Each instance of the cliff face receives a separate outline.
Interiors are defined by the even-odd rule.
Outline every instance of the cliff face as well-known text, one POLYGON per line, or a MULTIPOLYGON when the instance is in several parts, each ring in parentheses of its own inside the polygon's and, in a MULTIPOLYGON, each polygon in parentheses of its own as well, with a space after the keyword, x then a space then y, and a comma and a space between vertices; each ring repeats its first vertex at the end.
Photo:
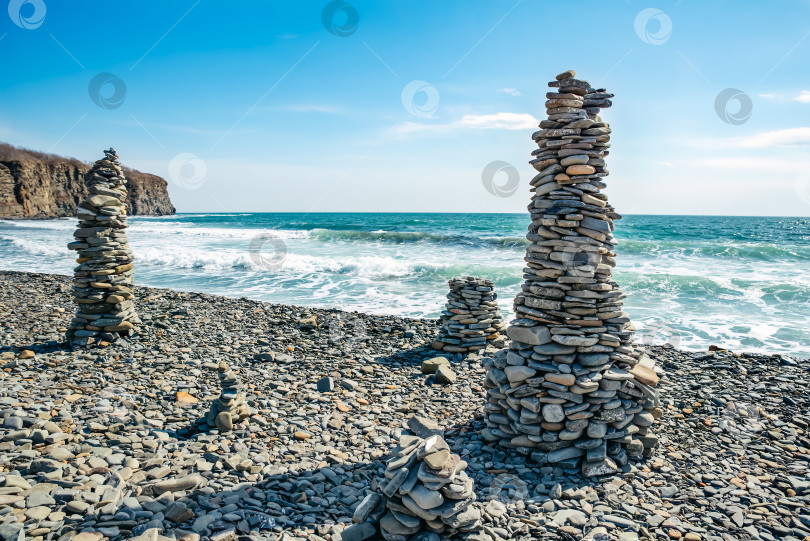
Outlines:
MULTIPOLYGON (((56 161, 47 161, 28 159, 0 159, 0 218, 47 218, 76 216, 77 204, 88 194, 83 178, 90 166, 72 160, 56 161)), ((166 181, 160 177, 126 169, 127 187, 129 193, 128 208, 128 215, 158 215, 175 214, 175 209, 170 200, 166 181)))
POLYGON ((172 204, 167 189, 167 181, 158 176, 125 169, 125 174, 128 181, 127 187, 129 196, 128 203, 128 215, 164 215, 173 214, 177 211, 172 204))

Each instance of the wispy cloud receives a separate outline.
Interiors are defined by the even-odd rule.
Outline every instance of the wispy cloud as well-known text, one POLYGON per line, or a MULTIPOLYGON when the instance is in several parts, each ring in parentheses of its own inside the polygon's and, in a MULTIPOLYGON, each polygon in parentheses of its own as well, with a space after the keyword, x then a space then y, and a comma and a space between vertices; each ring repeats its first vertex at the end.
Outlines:
POLYGON ((518 113, 500 112, 495 114, 481 115, 465 115, 461 118, 448 123, 435 124, 406 121, 396 126, 392 132, 396 135, 409 135, 418 133, 435 134, 469 129, 526 130, 536 129, 538 122, 532 115, 525 113, 518 113))
POLYGON ((762 148, 778 146, 790 146, 810 144, 810 127, 800 127, 759 133, 754 135, 731 138, 726 140, 730 146, 735 146, 745 148, 762 148))
POLYGON ((715 168, 727 171, 733 170, 748 171, 760 171, 774 173, 795 174, 810 164, 806 161, 800 162, 772 157, 763 157, 750 156, 746 157, 731 157, 700 159, 690 162, 702 168, 715 168))
POLYGON ((810 144, 810 127, 797 127, 758 133, 742 136, 723 138, 698 138, 691 142, 692 146, 704 149, 748 149, 786 147, 796 147, 810 144))
POLYGON ((795 96, 794 100, 797 101, 804 103, 810 103, 810 91, 806 90, 802 90, 800 94, 796 97, 795 96))
POLYGON ((161 130, 207 136, 220 134, 220 132, 216 130, 195 128, 195 127, 177 124, 168 124, 148 122, 141 123, 136 118, 134 122, 124 121, 119 123, 122 125, 129 126, 137 126, 142 128, 146 127, 154 129, 161 130))
POLYGON ((756 95, 760 98, 768 100, 775 100, 780 102, 791 101, 796 101, 804 103, 810 103, 810 90, 802 90, 797 96, 790 93, 780 93, 776 94, 772 93, 761 93, 756 95))
POLYGON ((499 92, 507 94, 514 96, 518 96, 522 94, 520 91, 514 88, 502 88, 498 89, 498 93, 499 92))
POLYGON ((12 142, 21 139, 21 134, 13 129, 9 126, 0 122, 0 140, 4 140, 12 142))
POLYGON ((673 167, 674 165, 673 163, 665 161, 663 161, 662 160, 661 165, 668 167, 673 167))
POLYGON ((321 104, 293 104, 284 106, 278 108, 286 111, 308 113, 316 112, 314 113, 338 114, 344 112, 344 109, 338 106, 321 104))

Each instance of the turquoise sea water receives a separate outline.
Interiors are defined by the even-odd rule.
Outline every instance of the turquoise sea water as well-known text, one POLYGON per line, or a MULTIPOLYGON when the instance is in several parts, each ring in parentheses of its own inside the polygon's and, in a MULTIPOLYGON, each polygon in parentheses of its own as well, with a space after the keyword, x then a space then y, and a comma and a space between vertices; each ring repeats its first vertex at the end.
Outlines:
MULTIPOLYGON (((164 218, 136 217, 130 219, 129 239, 136 255, 136 279, 139 284, 252 298, 281 303, 410 316, 438 317, 446 294, 448 278, 474 274, 495 280, 502 310, 511 318, 511 300, 520 288, 528 222, 527 214, 385 214, 363 213, 313 214, 181 214, 164 218)), ((638 340, 657 344, 667 342, 690 349, 706 349, 711 343, 731 349, 810 356, 810 218, 655 216, 636 215, 617 222, 618 260, 615 277, 627 294, 625 305, 639 331, 638 340)), ((0 221, 0 269, 70 274, 75 262, 65 246, 72 238, 75 219, 33 221, 0 221)))

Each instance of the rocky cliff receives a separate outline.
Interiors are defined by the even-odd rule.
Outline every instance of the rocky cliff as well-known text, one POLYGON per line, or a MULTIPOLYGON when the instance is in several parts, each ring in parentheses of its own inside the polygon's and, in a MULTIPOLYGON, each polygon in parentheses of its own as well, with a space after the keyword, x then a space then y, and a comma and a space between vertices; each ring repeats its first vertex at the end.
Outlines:
MULTIPOLYGON (((88 165, 74 159, 36 152, 0 144, 0 218, 47 218, 75 216, 77 205, 88 193, 82 176, 90 169, 88 165)), ((160 177, 125 168, 129 192, 128 211, 129 215, 163 215, 176 213, 170 200, 166 181, 160 177)))

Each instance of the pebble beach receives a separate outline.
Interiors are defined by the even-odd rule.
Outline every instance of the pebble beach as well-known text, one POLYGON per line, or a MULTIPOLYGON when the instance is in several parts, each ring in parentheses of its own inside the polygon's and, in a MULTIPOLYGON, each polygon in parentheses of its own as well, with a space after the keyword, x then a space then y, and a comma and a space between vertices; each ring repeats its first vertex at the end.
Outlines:
MULTIPOLYGON (((70 278, 60 275, 0 271, 0 539, 37 539, 204 539, 335 540, 366 539, 352 521, 358 506, 385 476, 386 461, 402 436, 438 427, 451 450, 466 462, 483 530, 451 537, 483 540, 520 539, 666 540, 810 539, 810 414, 810 361, 781 354, 716 351, 688 352, 668 346, 648 348, 648 353, 666 372, 659 385, 664 415, 656 422, 660 441, 650 458, 626 464, 616 476, 585 478, 576 471, 538 463, 514 451, 494 447, 482 438, 485 370, 482 361, 495 346, 465 355, 432 350, 430 345, 440 330, 438 321, 271 304, 259 301, 135 286, 133 291, 142 323, 133 337, 83 350, 70 350, 63 342, 72 314, 70 278), (195 429, 219 395, 218 367, 225 362, 244 385, 249 416, 228 432, 195 429), (452 377, 437 379, 430 371, 438 355, 447 359, 452 377)), ((424 532, 419 539, 440 539, 439 534, 424 532)))
POLYGON ((9 0, 0 46, 9 48, 0 135, 0 541, 810 541, 810 127, 800 121, 810 102, 810 0, 772 11, 752 4, 599 5, 598 32, 570 28, 570 6, 561 3, 501 2, 399 2, 252 2, 234 18, 212 2, 107 3, 104 10, 76 10, 48 0, 9 0), (101 26, 127 36, 127 40, 95 40, 101 26), (527 69, 522 51, 531 51, 540 64, 527 69), (564 42, 564 58, 545 42, 564 42), (547 23, 537 48, 537 20, 547 23))

